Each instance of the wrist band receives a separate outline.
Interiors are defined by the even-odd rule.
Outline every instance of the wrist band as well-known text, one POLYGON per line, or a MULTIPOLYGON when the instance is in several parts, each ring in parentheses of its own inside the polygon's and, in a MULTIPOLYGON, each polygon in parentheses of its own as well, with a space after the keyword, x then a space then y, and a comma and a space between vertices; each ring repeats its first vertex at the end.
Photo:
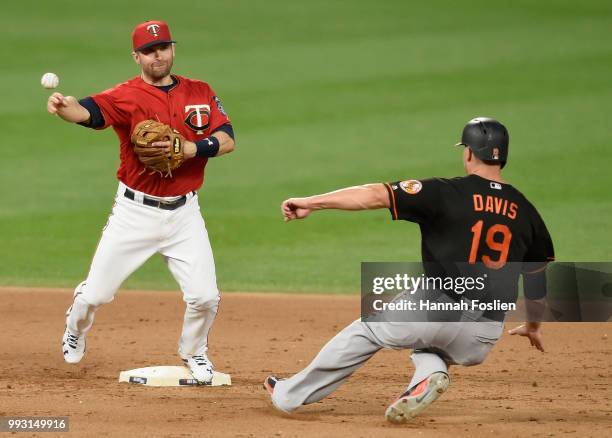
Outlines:
POLYGON ((211 136, 204 139, 195 142, 197 150, 196 152, 196 156, 203 157, 212 157, 216 156, 219 150, 220 146, 219 139, 213 136, 211 136))

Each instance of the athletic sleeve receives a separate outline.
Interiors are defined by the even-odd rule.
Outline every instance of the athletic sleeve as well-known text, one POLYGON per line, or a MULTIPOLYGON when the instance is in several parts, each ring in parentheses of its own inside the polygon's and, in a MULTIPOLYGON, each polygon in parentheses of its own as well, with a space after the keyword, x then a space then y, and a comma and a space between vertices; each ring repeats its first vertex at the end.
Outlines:
POLYGON ((430 221, 437 215, 440 204, 440 189, 441 183, 439 179, 433 178, 422 180, 410 180, 385 183, 389 195, 390 203, 390 210, 393 220, 405 220, 413 222, 422 223, 430 221))
POLYGON ((110 126, 130 126, 131 122, 131 114, 134 110, 133 104, 126 98, 126 90, 120 85, 112 88, 95 95, 91 96, 95 103, 101 111, 103 116, 103 124, 95 129, 104 129, 110 126))
POLYGON ((550 235, 544 222, 541 217, 533 207, 532 214, 532 219, 533 239, 524 257, 522 270, 524 274, 535 273, 539 271, 544 270, 547 264, 555 259, 553 243, 550 235))
POLYGON ((86 97, 79 100, 79 104, 88 110, 90 114, 90 119, 86 122, 79 122, 78 124, 89 128, 98 129, 104 126, 104 118, 102 113, 99 107, 96 103, 92 97, 86 97))
POLYGON ((224 132, 234 140, 235 140, 235 137, 233 129, 231 123, 227 123, 223 125, 222 125, 211 133, 220 132, 224 132))
POLYGON ((547 293, 547 289, 546 274, 544 270, 540 270, 533 273, 523 273, 523 286, 524 296, 529 299, 534 300, 541 299, 545 297, 547 293))
POLYGON ((228 124, 232 124, 226 112, 220 99, 212 89, 210 89, 211 96, 209 104, 211 113, 210 114, 210 126, 209 124, 210 133, 217 131, 222 126, 228 124))

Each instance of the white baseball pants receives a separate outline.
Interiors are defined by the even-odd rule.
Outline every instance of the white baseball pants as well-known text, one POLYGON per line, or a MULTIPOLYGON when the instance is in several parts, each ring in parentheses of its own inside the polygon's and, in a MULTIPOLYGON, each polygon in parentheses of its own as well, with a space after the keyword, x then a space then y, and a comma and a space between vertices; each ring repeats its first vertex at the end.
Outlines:
MULTIPOLYGON (((183 328, 179 344, 179 354, 184 358, 192 355, 206 353, 208 334, 216 315, 220 298, 217 286, 213 255, 204 220, 200 212, 197 195, 189 193, 185 205, 172 210, 164 210, 142 204, 143 193, 135 191, 135 200, 124 197, 126 186, 120 182, 112 212, 104 229, 93 259, 87 279, 77 287, 73 304, 68 312, 66 323, 69 330, 76 335, 84 335, 93 325, 95 311, 100 305, 111 302, 123 281, 157 252, 164 257, 169 269, 181 288, 186 306, 183 328)), ((176 198, 157 198, 170 201, 176 198)))

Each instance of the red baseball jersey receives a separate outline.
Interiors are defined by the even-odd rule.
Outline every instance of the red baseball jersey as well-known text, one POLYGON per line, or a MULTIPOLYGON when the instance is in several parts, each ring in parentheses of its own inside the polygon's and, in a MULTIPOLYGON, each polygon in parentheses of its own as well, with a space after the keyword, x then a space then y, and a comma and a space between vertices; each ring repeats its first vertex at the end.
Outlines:
POLYGON ((120 140, 120 163, 117 173, 117 178, 131 188, 155 196, 179 196, 200 188, 204 179, 204 169, 208 160, 197 156, 184 162, 179 168, 172 172, 172 177, 163 177, 146 170, 134 152, 130 137, 135 125, 141 121, 151 119, 167 124, 181 133, 186 139, 194 142, 207 137, 221 126, 230 122, 218 97, 207 83, 173 75, 177 82, 167 93, 143 81, 141 77, 136 77, 92 97, 103 113, 104 124, 100 129, 112 126, 120 140))

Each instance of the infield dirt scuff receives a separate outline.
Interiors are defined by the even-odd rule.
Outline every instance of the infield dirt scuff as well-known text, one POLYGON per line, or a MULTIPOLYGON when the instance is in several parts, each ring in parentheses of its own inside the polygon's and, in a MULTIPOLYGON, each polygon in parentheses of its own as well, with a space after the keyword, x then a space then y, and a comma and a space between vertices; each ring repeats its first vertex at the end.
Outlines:
POLYGON ((500 436, 604 436, 612 431, 612 349, 610 324, 544 324, 546 354, 532 349, 526 339, 504 335, 484 364, 474 367, 451 367, 451 389, 411 424, 400 426, 388 425, 382 416, 388 403, 404 390, 413 370, 408 351, 381 351, 330 398, 306 407, 291 417, 274 412, 261 385, 267 374, 290 375, 304 367, 328 339, 359 315, 358 296, 223 293, 219 315, 211 333, 209 355, 218 370, 232 375, 233 387, 156 388, 117 383, 120 370, 157 365, 180 365, 176 347, 182 324, 183 306, 180 292, 120 291, 114 302, 101 308, 88 338, 87 355, 77 367, 63 363, 60 342, 64 327, 64 314, 72 299, 71 290, 6 288, 0 290, 0 416, 69 416, 71 436, 209 436, 254 437, 265 436, 404 437, 408 435, 463 437, 488 434, 500 436))

